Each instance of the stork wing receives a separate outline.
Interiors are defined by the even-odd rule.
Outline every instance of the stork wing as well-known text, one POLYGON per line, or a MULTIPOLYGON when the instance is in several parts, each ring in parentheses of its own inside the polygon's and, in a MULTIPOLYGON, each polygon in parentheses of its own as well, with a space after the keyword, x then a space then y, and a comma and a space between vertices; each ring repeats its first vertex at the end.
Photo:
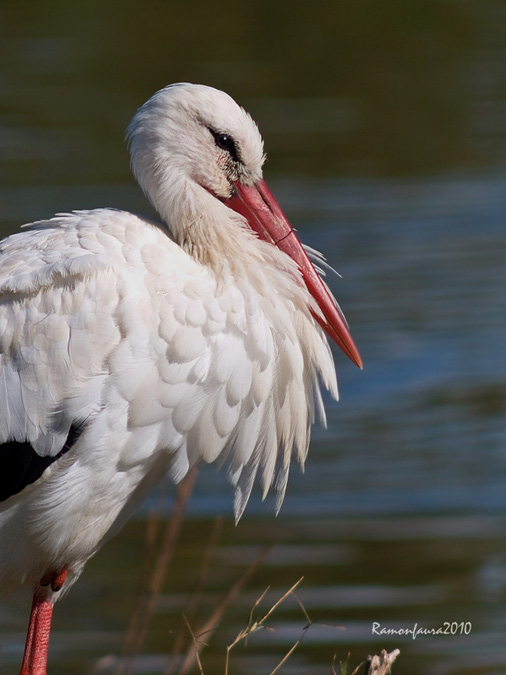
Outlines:
MULTIPOLYGON (((201 461, 227 463, 229 478, 236 487, 235 511, 238 517, 246 505, 256 474, 260 473, 265 493, 273 485, 282 500, 293 453, 303 463, 309 441, 309 427, 317 408, 323 416, 318 378, 337 396, 334 367, 326 339, 310 315, 310 299, 304 295, 296 307, 297 293, 308 293, 295 283, 284 270, 271 280, 273 292, 258 293, 249 279, 225 278, 218 280, 206 266, 199 264, 172 242, 165 232, 130 214, 106 210, 63 215, 4 241, 0 246, 0 444, 0 453, 5 461, 3 498, 40 476, 47 465, 68 452, 80 437, 86 453, 108 453, 107 461, 124 472, 134 468, 139 480, 153 468, 153 457, 161 457, 174 480, 180 480, 191 466, 201 461), (99 420, 107 420, 101 427, 100 446, 85 441, 99 420)), ((260 279, 262 270, 252 271, 260 279)))
POLYGON ((9 237, 0 243, 0 458, 2 465, 0 484, 0 501, 20 491, 26 484, 34 482, 52 462, 67 452, 75 443, 86 426, 86 421, 99 409, 105 375, 104 361, 111 348, 119 339, 119 331, 112 318, 112 311, 115 300, 115 289, 107 286, 105 258, 81 246, 76 230, 70 227, 61 228, 56 221, 34 224, 32 229, 9 237))

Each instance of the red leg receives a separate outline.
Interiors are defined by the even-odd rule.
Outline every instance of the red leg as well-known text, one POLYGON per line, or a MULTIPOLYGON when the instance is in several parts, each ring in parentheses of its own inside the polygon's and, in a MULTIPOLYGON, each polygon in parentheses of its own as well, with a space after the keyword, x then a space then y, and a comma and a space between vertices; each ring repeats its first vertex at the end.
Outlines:
POLYGON ((47 656, 52 614, 53 608, 53 604, 50 600, 39 598, 36 593, 33 600, 25 649, 20 675, 46 675, 47 656))
MULTIPOLYGON (((40 589, 34 593, 24 655, 20 675, 46 675, 48 650, 53 608, 53 601, 45 597, 47 593, 41 593, 40 589)), ((68 571, 65 569, 58 573, 46 574, 41 581, 41 586, 46 587, 50 585, 53 592, 59 591, 65 581, 68 571)))

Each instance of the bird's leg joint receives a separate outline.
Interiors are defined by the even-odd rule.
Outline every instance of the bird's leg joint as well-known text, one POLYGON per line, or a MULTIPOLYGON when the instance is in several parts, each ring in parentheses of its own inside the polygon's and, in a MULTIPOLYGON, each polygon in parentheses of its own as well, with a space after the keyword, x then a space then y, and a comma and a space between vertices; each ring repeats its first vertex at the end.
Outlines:
POLYGON ((41 586, 51 586, 51 590, 54 592, 60 591, 66 579, 67 573, 67 568, 65 568, 58 572, 47 572, 42 578, 40 582, 41 586))

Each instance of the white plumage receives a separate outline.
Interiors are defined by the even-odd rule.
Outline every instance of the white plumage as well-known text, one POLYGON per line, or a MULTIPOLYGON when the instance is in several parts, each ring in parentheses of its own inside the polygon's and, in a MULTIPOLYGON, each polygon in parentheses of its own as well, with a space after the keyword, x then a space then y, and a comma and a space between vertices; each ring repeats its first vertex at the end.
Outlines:
POLYGON ((324 421, 319 381, 337 398, 337 386, 332 356, 321 323, 359 366, 361 361, 340 315, 310 265, 262 180, 263 146, 258 130, 248 114, 225 94, 205 86, 181 84, 160 91, 138 111, 128 130, 134 174, 163 220, 157 224, 127 212, 109 209, 73 212, 35 223, 0 243, 0 435, 2 468, 0 514, 0 587, 27 585, 34 591, 31 627, 22 673, 44 674, 46 645, 39 645, 40 616, 51 613, 52 603, 78 577, 87 559, 122 526, 152 485, 168 473, 177 482, 199 461, 224 463, 235 489, 235 514, 241 516, 257 475, 265 493, 273 486, 282 502, 292 454, 303 464, 309 441, 309 427, 317 412, 324 421), (266 235, 267 222, 275 228, 266 235))

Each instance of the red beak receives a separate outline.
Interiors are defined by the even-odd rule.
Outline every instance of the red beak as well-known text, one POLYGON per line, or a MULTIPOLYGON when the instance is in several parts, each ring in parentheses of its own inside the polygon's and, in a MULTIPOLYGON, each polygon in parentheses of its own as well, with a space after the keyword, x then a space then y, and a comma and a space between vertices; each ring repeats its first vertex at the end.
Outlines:
POLYGON ((362 360, 352 338, 343 315, 330 295, 281 209, 264 181, 260 181, 252 186, 245 186, 237 182, 235 186, 236 191, 234 195, 225 201, 226 205, 242 215, 247 219, 250 226, 260 238, 273 244, 292 258, 297 264, 309 291, 318 304, 323 316, 314 315, 319 324, 354 363, 362 369, 362 360))

